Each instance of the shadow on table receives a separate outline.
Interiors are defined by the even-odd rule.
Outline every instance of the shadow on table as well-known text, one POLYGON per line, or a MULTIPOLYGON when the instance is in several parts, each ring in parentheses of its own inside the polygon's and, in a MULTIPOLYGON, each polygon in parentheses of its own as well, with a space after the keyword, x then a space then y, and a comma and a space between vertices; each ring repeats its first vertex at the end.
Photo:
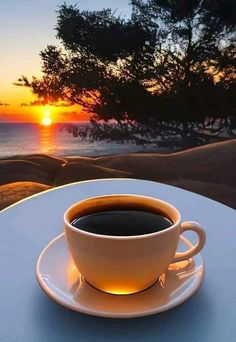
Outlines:
MULTIPOLYGON (((38 310, 34 310, 31 319, 35 323, 34 332, 36 331, 40 341, 49 341, 53 340, 58 341, 128 341, 153 341, 160 337, 162 341, 169 341, 182 340, 183 336, 185 341, 196 341, 194 337, 197 330, 201 329, 201 340, 204 340, 209 333, 207 330, 208 323, 212 316, 212 311, 211 304, 203 286, 196 295, 185 303, 173 309, 163 313, 147 317, 131 319, 109 319, 83 315, 64 308, 53 302, 39 292, 36 298, 35 306, 38 310)), ((198 335, 198 342, 199 340, 199 332, 198 335)))

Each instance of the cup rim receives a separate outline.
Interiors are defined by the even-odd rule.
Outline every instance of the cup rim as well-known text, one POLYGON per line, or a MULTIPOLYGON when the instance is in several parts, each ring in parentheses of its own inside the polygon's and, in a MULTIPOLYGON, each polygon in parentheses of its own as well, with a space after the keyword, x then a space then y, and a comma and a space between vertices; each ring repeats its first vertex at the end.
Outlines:
POLYGON ((74 203, 65 211, 63 218, 64 218, 64 222, 68 229, 86 236, 92 237, 100 239, 121 240, 126 240, 143 239, 152 237, 164 234, 168 231, 173 230, 180 224, 181 220, 181 215, 177 208, 171 204, 167 202, 160 199, 149 196, 123 193, 113 194, 95 196, 89 197, 74 203), (168 207, 176 213, 177 217, 176 222, 169 227, 157 232, 139 235, 135 235, 121 236, 112 235, 98 234, 86 231, 79 228, 74 227, 70 222, 67 217, 70 211, 81 204, 82 202, 90 200, 102 198, 119 197, 127 197, 136 197, 150 199, 156 202, 160 203, 166 207, 168 207))

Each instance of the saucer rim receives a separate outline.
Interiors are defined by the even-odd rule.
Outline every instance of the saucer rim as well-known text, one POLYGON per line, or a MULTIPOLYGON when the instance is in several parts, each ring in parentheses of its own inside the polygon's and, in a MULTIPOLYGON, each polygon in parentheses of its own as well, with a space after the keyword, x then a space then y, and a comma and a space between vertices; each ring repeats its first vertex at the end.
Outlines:
MULTIPOLYGON (((201 253, 200 252, 192 258, 193 260, 198 258, 200 263, 202 267, 202 272, 197 281, 191 292, 184 296, 176 303, 169 304, 159 307, 145 311, 139 311, 131 313, 127 313, 123 312, 119 313, 108 313, 103 311, 99 311, 82 308, 79 306, 73 305, 63 300, 59 297, 48 287, 44 281, 40 272, 40 268, 41 262, 43 258, 49 249, 58 241, 62 239, 66 240, 65 237, 65 233, 61 233, 55 237, 44 247, 39 256, 36 264, 35 273, 38 283, 45 294, 56 303, 68 309, 84 314, 92 316, 115 319, 128 319, 143 317, 152 315, 167 311, 172 309, 180 305, 186 301, 190 298, 197 292, 201 285, 203 281, 205 274, 205 263, 201 253)), ((180 234, 180 238, 187 247, 192 247, 193 245, 187 238, 180 234)), ((107 293, 108 296, 114 296, 111 294, 107 293)), ((138 294, 135 293, 130 295, 134 296, 138 294)), ((151 288, 143 290, 147 291, 151 288)))

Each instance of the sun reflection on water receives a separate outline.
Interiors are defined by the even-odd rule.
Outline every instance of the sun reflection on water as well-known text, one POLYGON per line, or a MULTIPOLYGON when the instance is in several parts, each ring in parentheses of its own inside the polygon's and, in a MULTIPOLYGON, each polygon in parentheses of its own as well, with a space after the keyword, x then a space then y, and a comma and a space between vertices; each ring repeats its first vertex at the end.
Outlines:
POLYGON ((40 150, 41 152, 46 154, 49 153, 53 153, 56 145, 56 129, 55 125, 50 125, 48 126, 44 125, 40 125, 39 130, 39 144, 40 150))

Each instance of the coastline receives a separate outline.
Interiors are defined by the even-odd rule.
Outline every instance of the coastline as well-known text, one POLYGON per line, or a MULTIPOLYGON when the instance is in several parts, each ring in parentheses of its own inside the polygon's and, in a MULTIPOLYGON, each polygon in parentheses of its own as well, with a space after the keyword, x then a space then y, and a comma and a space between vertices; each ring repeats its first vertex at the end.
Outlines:
POLYGON ((172 185, 195 192, 213 199, 236 209, 236 140, 229 140, 231 141, 220 142, 193 148, 179 152, 167 153, 134 153, 114 155, 99 157, 83 157, 77 156, 71 157, 59 157, 41 154, 9 157, 0 160, 0 210, 21 199, 41 191, 72 182, 100 178, 138 178, 156 181, 172 185))

